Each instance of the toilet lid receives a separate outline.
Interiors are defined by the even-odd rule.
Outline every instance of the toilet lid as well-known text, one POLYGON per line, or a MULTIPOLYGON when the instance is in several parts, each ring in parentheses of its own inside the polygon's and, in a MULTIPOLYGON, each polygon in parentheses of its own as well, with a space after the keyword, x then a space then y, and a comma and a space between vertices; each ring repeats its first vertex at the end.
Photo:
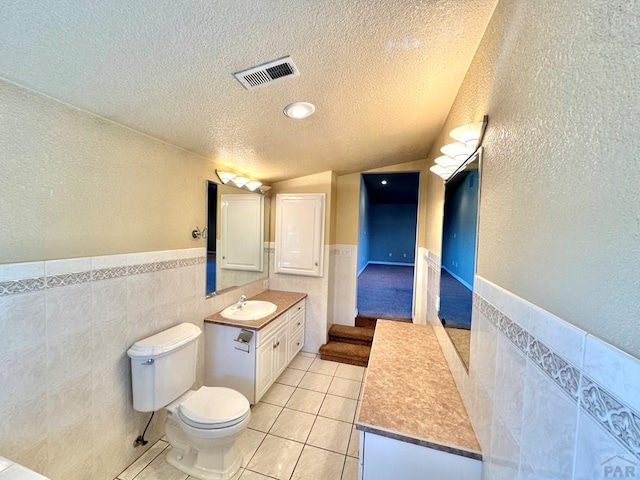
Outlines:
POLYGON ((215 425, 219 427, 230 426, 242 420, 249 413, 250 407, 248 400, 240 393, 234 390, 223 387, 202 387, 191 395, 183 402, 179 405, 179 412, 185 422, 197 428, 202 428, 208 426, 215 425))

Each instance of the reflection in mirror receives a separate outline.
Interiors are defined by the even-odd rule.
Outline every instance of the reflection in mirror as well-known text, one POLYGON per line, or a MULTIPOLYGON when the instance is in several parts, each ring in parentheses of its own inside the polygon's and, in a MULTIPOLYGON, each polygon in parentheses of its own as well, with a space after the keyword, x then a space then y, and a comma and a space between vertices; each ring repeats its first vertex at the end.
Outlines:
POLYGON ((207 182, 208 235, 207 244, 206 295, 212 295, 230 289, 239 287, 268 276, 268 235, 270 199, 259 193, 240 189, 232 186, 207 182))
POLYGON ((472 297, 474 278, 476 267, 476 255, 479 195, 480 191, 480 150, 445 183, 445 191, 441 265, 439 317, 467 369, 469 365, 470 335, 472 312, 472 297))

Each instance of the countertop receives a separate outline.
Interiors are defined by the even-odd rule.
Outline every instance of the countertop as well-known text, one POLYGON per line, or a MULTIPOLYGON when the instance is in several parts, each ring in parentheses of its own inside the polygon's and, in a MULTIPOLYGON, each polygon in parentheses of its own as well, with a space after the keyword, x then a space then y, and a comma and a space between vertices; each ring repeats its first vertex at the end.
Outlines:
POLYGON ((366 376, 361 408, 356 423, 356 429, 479 460, 483 457, 481 450, 467 413, 434 332, 431 326, 384 320, 378 320, 366 376))
POLYGON ((278 307, 272 314, 257 320, 245 321, 230 320, 225 318, 219 312, 205 318, 205 322, 242 327, 251 330, 260 330, 280 315, 292 307, 298 302, 308 295, 304 293, 272 290, 267 290, 248 299, 249 300, 260 300, 272 302, 278 307))

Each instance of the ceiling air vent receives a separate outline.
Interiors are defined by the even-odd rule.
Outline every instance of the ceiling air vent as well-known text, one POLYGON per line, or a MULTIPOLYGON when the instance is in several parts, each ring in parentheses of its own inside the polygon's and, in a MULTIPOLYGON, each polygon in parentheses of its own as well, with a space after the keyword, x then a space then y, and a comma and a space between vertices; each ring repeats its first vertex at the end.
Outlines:
POLYGON ((236 78, 246 89, 250 90, 285 79, 299 76, 299 71, 289 56, 241 71, 234 74, 236 78))

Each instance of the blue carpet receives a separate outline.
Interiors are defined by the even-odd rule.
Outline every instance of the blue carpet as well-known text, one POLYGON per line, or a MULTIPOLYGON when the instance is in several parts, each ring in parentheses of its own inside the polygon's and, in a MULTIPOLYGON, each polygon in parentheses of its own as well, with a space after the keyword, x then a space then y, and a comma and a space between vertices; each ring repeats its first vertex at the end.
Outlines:
POLYGON ((215 257, 212 259, 208 258, 207 262, 206 285, 206 292, 208 293, 216 291, 216 266, 215 257))
POLYGON ((376 318, 399 319, 412 318, 412 307, 414 266, 372 265, 368 265, 358 278, 357 306, 359 315, 376 318))
POLYGON ((472 307, 472 292, 465 286, 448 273, 446 270, 442 269, 440 283, 440 305, 439 318, 446 320, 446 326, 459 328, 470 329, 471 325, 472 307))

